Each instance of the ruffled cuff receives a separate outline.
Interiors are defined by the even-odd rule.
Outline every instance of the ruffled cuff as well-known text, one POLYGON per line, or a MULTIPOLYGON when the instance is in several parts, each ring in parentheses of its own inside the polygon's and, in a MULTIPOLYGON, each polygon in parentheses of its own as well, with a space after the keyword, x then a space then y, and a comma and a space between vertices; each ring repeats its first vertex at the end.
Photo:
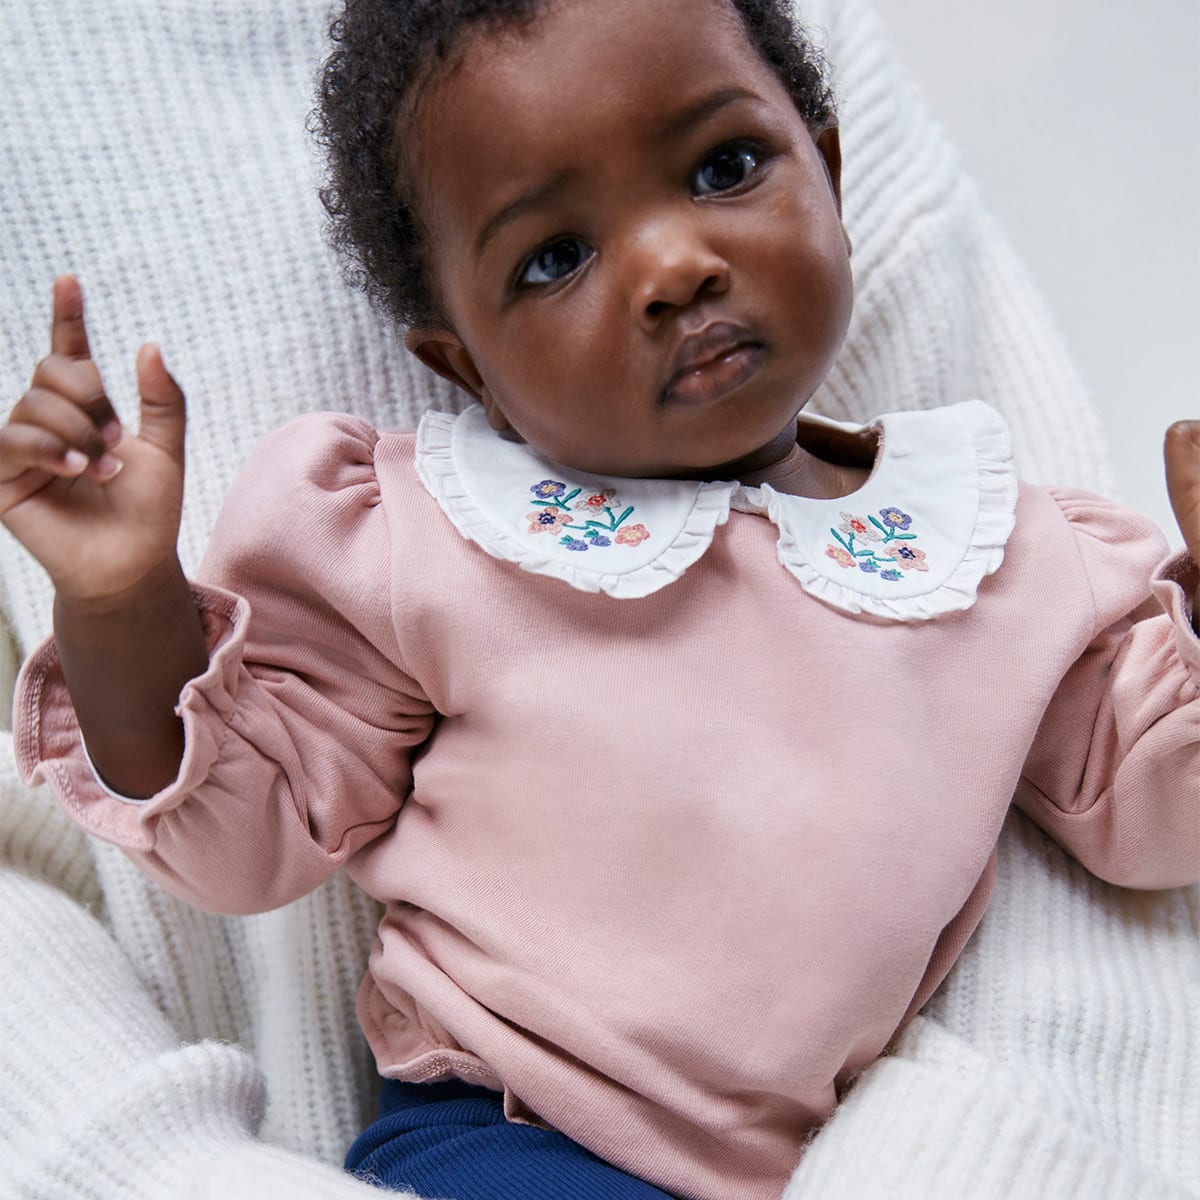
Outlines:
POLYGON ((1180 658, 1185 665, 1194 684, 1200 689, 1200 640, 1193 622, 1193 600, 1200 582, 1200 569, 1186 551, 1180 551, 1165 559, 1154 572, 1151 585, 1152 592, 1172 620, 1175 630, 1175 645, 1180 658))
POLYGON ((156 816, 177 806, 209 773, 218 756, 228 722, 234 710, 250 605, 237 595, 212 586, 192 585, 192 593, 199 610, 209 652, 208 669, 184 685, 176 711, 183 721, 185 748, 178 775, 172 783, 144 801, 131 803, 114 794, 99 781, 85 753, 76 714, 63 676, 53 637, 46 639, 30 656, 19 673, 14 703, 14 751, 18 768, 26 784, 47 784, 68 814, 89 833, 128 849, 147 850, 153 847, 156 816))

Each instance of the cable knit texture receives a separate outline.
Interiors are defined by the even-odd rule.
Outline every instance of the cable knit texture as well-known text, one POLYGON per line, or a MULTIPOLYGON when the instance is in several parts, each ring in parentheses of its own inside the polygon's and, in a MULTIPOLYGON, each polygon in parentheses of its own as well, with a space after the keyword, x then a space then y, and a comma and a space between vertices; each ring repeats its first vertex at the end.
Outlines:
MULTIPOLYGON (((301 411, 344 407, 380 426, 412 424, 425 407, 461 408, 448 386, 426 374, 342 283, 320 240, 315 170, 303 127, 324 42, 325 0, 32 1, 7 7, 0 47, 7 106, 1 129, 4 321, 0 328, 0 393, 16 400, 45 347, 51 277, 73 269, 85 284, 92 346, 122 416, 134 417, 133 355, 142 339, 158 340, 190 399, 188 479, 181 557, 193 569, 235 470, 265 433, 301 411)), ((0 769, 0 1193, 22 1200, 175 1200, 178 1196, 368 1198, 378 1193, 332 1169, 371 1114, 372 1070, 353 1010, 377 914, 342 876, 285 909, 252 918, 215 918, 165 896, 111 847, 85 839, 43 793, 22 788, 5 745, 0 769)), ((950 977, 887 1057, 864 1071, 833 1118, 810 1144, 788 1189, 788 1200, 957 1197, 1178 1198, 1200 1190, 1200 888, 1135 893, 1098 882, 1021 816, 1011 816, 999 845, 995 900, 950 977)), ((973 395, 997 406, 1011 425, 1019 471, 1032 480, 1111 491, 1098 425, 1049 315, 938 130, 898 73, 865 0, 812 0, 805 10, 826 32, 841 101, 846 219, 854 245, 858 299, 847 347, 812 407, 840 420, 863 421, 883 410, 935 407, 973 395)), ((0 666, 6 677, 49 628, 50 590, 41 572, 6 534, 0 537, 0 666)))

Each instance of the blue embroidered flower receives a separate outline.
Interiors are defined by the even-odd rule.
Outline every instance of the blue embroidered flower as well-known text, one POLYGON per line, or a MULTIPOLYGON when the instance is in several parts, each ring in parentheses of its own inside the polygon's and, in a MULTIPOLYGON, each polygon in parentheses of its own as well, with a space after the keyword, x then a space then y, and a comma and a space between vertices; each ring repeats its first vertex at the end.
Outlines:
POLYGON ((572 551, 585 551, 589 548, 589 544, 586 540, 568 537, 564 537, 559 543, 572 551))
POLYGON ((890 582, 898 581, 903 578, 902 573, 894 569, 889 568, 880 572, 879 577, 890 582))
POLYGON ((535 495, 547 499, 561 496, 566 491, 566 485, 562 482, 546 479, 528 489, 535 495))
POLYGON ((873 561, 862 561, 857 564, 862 572, 873 574, 879 572, 879 567, 877 563, 873 561))
POLYGON ((589 534, 589 538, 593 547, 607 547, 612 544, 611 539, 605 536, 598 534, 589 534))
POLYGON ((889 507, 880 510, 880 515, 883 521, 894 529, 906 530, 911 526, 912 517, 895 507, 889 507))

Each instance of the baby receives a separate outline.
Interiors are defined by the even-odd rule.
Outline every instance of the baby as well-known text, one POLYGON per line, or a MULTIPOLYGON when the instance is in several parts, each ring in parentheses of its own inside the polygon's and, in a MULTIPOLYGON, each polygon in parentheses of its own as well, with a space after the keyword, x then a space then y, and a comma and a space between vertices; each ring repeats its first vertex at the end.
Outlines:
POLYGON ((183 398, 153 347, 140 352, 141 430, 122 430, 89 356, 78 284, 56 282, 51 350, 0 435, 0 513, 55 582, 55 633, 22 672, 17 748, 26 777, 47 780, 83 827, 119 845, 170 892, 217 912, 253 912, 291 901, 342 867, 385 909, 358 1006, 385 1084, 381 1115, 349 1152, 350 1169, 381 1183, 453 1198, 778 1197, 810 1131, 941 982, 987 906, 998 829, 1012 800, 1104 879, 1156 888, 1200 879, 1200 647, 1189 621, 1200 535, 1200 483, 1193 425, 1176 426, 1168 442, 1168 481, 1190 557, 1171 558, 1149 522, 1090 494, 1017 484, 1004 425, 981 404, 883 417, 861 431, 798 414, 833 365, 850 318, 850 248, 840 221, 838 131, 817 58, 793 37, 780 3, 721 0, 551 0, 470 5, 350 3, 324 77, 321 134, 331 154, 334 230, 419 357, 479 401, 459 416, 428 414, 417 431, 379 431, 348 415, 311 415, 270 437, 240 475, 195 584, 183 579, 175 552, 182 487, 183 398))

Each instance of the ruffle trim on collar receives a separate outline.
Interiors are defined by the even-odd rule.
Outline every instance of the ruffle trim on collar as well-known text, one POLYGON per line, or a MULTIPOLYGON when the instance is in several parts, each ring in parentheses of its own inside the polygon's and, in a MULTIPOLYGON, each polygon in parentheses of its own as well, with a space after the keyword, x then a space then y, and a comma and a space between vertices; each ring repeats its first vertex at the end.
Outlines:
POLYGON ((624 479, 617 480, 564 468, 541 457, 528 446, 504 441, 488 428, 481 408, 473 407, 458 415, 430 411, 423 415, 417 432, 416 463, 420 479, 458 531, 490 554, 536 574, 555 577, 581 590, 605 593, 615 598, 638 598, 653 594, 677 579, 708 550, 716 527, 728 519, 731 488, 727 483, 624 479))
MULTIPOLYGON (((887 414, 874 423, 880 435, 874 470, 853 494, 830 500, 801 497, 737 483, 613 478, 575 471, 545 459, 529 446, 496 437, 479 405, 457 415, 427 412, 417 433, 416 464, 421 481, 459 532, 492 556, 583 590, 627 599, 651 595, 677 579, 704 554, 732 508, 766 517, 779 528, 778 559, 810 595, 842 611, 897 621, 921 621, 972 607, 983 579, 1000 567, 1014 522, 1018 487, 1007 426, 990 406, 974 401, 936 410, 887 414)), ((839 426, 820 417, 801 419, 839 426)))
POLYGON ((1008 428, 996 410, 981 402, 967 402, 931 413, 895 413, 881 420, 883 443, 875 472, 858 492, 834 501, 815 502, 827 511, 836 508, 839 520, 828 528, 826 538, 814 537, 812 502, 763 487, 766 514, 779 529, 778 558, 810 594, 838 609, 901 621, 921 621, 968 609, 974 604, 981 581, 1000 567, 1014 523, 1018 489, 1008 428), (870 571, 846 560, 861 542, 848 533, 862 524, 881 552, 867 560, 870 571), (912 537, 912 548, 901 545, 900 552, 921 557, 891 560, 899 567, 915 561, 919 569, 903 571, 879 566, 897 545, 888 538, 912 537), (902 462, 898 476, 883 466, 902 462), (942 419, 938 428, 928 419, 935 415, 942 419), (880 515, 863 518, 860 514, 874 510, 880 515))

